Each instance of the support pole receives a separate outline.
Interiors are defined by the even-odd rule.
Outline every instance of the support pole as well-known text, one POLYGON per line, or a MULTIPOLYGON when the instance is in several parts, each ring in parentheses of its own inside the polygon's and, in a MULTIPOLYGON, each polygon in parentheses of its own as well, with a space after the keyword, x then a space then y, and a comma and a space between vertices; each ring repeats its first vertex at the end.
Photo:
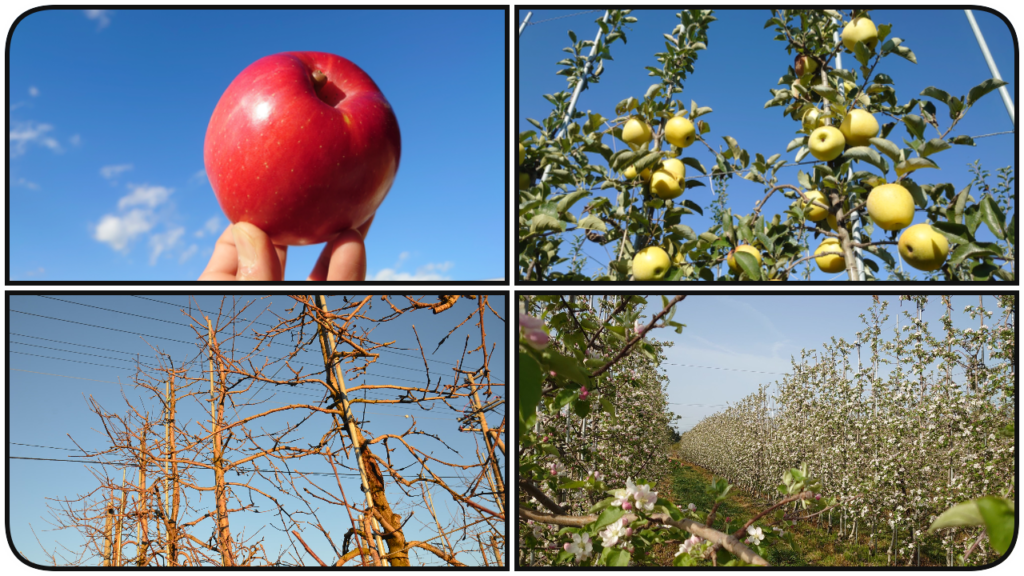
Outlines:
MULTIPOLYGON (((603 31, 599 28, 598 32, 591 50, 587 58, 583 73, 577 83, 570 101, 569 107, 559 129, 553 139, 558 140, 563 136, 570 121, 580 94, 587 84, 586 78, 592 68, 603 31)), ((545 182, 553 165, 548 164, 545 168, 539 182, 545 182)), ((601 22, 607 23, 610 14, 610 10, 606 10, 601 22)))
MULTIPOLYGON (((862 282, 866 280, 865 267, 863 261, 863 255, 861 247, 853 247, 857 280, 862 282)), ((853 242, 858 243, 862 243, 862 230, 860 213, 856 211, 849 215, 853 226, 853 242)), ((837 69, 842 69, 841 58, 841 52, 837 52, 836 57, 836 65, 837 69)), ((833 34, 833 40, 838 46, 839 40, 839 34, 836 30, 833 34)), ((839 89, 841 94, 844 94, 845 89, 841 83, 839 89)), ((852 177, 852 167, 849 172, 849 177, 852 177)))
POLYGON ((532 15, 532 12, 528 12, 523 21, 519 26, 517 38, 521 36, 530 19, 532 15))
MULTIPOLYGON (((980 48, 992 75, 995 79, 1002 80, 1001 76, 989 50, 983 35, 975 19, 971 10, 965 9, 966 16, 973 31, 980 48)), ((1015 127, 1015 115, 1013 103, 1005 86, 1003 86, 998 89, 1011 120, 1015 127)))

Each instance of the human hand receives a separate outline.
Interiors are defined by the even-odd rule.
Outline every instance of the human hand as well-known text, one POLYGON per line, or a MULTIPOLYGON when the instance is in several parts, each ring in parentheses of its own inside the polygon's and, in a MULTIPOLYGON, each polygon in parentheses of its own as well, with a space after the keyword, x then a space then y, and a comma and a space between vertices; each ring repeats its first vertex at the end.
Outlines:
MULTIPOLYGON (((267 235, 253 224, 241 222, 228 226, 217 241, 209 263, 199 279, 216 281, 239 280, 283 281, 287 255, 287 246, 274 246, 267 235)), ((345 231, 326 244, 307 280, 316 281, 365 281, 366 265, 364 239, 372 223, 372 219, 356 230, 345 231)))

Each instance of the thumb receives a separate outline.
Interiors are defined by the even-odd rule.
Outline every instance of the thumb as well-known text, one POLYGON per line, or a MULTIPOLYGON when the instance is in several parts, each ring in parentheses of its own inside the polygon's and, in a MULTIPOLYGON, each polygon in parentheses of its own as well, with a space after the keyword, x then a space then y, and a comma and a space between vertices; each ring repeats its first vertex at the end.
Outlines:
POLYGON ((269 237, 261 230, 252 224, 244 222, 238 222, 232 228, 232 233, 235 243, 238 258, 236 280, 278 281, 283 279, 283 273, 278 255, 269 237))

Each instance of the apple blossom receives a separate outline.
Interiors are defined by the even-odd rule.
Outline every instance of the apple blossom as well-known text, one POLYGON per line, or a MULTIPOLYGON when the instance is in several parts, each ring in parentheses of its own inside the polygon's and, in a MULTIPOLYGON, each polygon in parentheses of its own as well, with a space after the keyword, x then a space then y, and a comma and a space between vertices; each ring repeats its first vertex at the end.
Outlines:
POLYGON ((620 518, 619 520, 607 526, 605 530, 599 533, 599 535, 602 539, 602 543, 604 547, 613 547, 626 537, 625 518, 620 518))
POLYGON ((535 349, 540 350, 544 349, 549 344, 549 336, 542 330, 531 330, 524 333, 524 338, 529 345, 535 349))
POLYGON ((748 540, 752 542, 755 545, 759 545, 764 538, 763 530, 759 527, 755 529, 753 526, 748 526, 747 531, 749 536, 748 540))
POLYGON ((585 386, 582 386, 579 393, 579 399, 581 400, 585 400, 589 396, 589 392, 585 386))
POLYGON ((590 535, 586 533, 579 534, 571 533, 572 543, 566 543, 564 549, 569 552, 575 555, 576 561, 581 561, 590 557, 592 553, 592 543, 590 539, 590 535))

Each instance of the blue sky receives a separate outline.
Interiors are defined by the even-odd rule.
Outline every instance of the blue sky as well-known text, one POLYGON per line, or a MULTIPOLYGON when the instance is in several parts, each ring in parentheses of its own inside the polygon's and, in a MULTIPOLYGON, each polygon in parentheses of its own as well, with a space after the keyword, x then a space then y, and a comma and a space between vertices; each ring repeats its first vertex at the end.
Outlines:
MULTIPOLYGON (((105 447, 102 424, 86 405, 90 395, 108 411, 122 413, 125 405, 117 382, 130 383, 134 374, 133 354, 140 354, 144 363, 155 362, 150 344, 172 355, 177 365, 198 353, 193 343, 197 337, 180 310, 190 305, 187 295, 148 295, 144 297, 124 296, 11 296, 8 386, 8 442, 53 447, 65 450, 9 444, 5 447, 9 456, 67 459, 77 453, 72 438, 87 450, 105 447), (24 313, 68 320, 59 321, 24 313)), ((350 387, 358 383, 412 385, 424 383, 423 364, 411 326, 415 326, 426 352, 432 378, 450 379, 467 334, 471 350, 479 341, 480 330, 470 320, 433 354, 438 342, 457 324, 476 309, 476 301, 461 298, 448 312, 436 315, 424 310, 407 314, 373 329, 372 340, 379 342, 395 341, 396 350, 386 351, 364 379, 345 378, 350 387)), ((95 481, 84 464, 25 460, 9 460, 10 534, 17 550, 33 561, 42 561, 41 551, 29 526, 50 551, 58 541, 75 549, 76 535, 48 531, 46 497, 74 497, 94 489, 95 481)), ((353 405, 356 415, 373 434, 400 433, 408 428, 407 414, 416 418, 418 429, 440 436, 457 454, 427 436, 409 436, 410 444, 454 464, 477 464, 473 434, 459 432, 456 418, 468 402, 454 400, 455 410, 437 404, 431 412, 406 404, 353 405)), ((388 490, 389 500, 406 519, 410 508, 417 512, 406 526, 406 536, 413 541, 436 535, 435 525, 418 498, 419 488, 409 498, 393 487, 388 490)), ((292 403, 319 403, 322 389, 276 390, 270 387, 248 396, 266 403, 238 411, 243 417, 292 403)), ((296 303, 284 295, 265 298, 239 297, 239 302, 257 300, 242 317, 258 323, 250 328, 267 331, 276 321, 274 314, 290 318, 295 316, 285 311, 296 303)), ((487 346, 495 345, 490 365, 494 382, 505 382, 505 324, 487 312, 487 346)), ((348 518, 340 509, 321 503, 320 514, 340 547, 340 536, 348 527, 348 518)), ((442 525, 462 515, 448 494, 434 487, 431 494, 442 525)), ((268 515, 242 514, 232 517, 232 535, 244 528, 249 535, 271 521, 268 515)), ((317 440, 331 423, 314 416, 292 441, 299 445, 317 440)), ((190 400, 179 403, 180 420, 209 418, 209 409, 190 400)), ((252 429, 276 430, 297 421, 296 412, 285 412, 252 429)), ((205 313, 215 320, 221 297, 199 296, 199 321, 205 313)), ((322 559, 333 554, 323 537, 308 531, 303 535, 322 559)), ((323 459, 306 459, 292 464, 292 470, 331 471, 323 459)), ((294 366, 316 371, 318 345, 315 352, 302 353, 294 366)), ((391 312, 387 304, 375 298, 367 316, 377 319, 391 312)), ((358 477, 341 480, 350 501, 360 496, 358 477)), ((264 529, 268 551, 276 551, 283 540, 277 531, 264 529)), ((239 350, 255 344, 244 335, 253 333, 240 323, 239 350)), ((392 451, 392 462, 403 467, 411 461, 401 449, 392 451)), ((466 355, 465 365, 474 369, 483 363, 479 352, 466 355)), ((504 317, 505 297, 490 296, 491 306, 504 317)), ((487 415, 495 427, 504 419, 504 407, 487 415)), ((197 479, 201 485, 212 485, 212 473, 198 472, 197 479)), ((126 385, 125 393, 139 407, 141 394, 126 385)), ((210 508, 213 500, 209 496, 194 504, 201 512, 210 508)), ((431 466, 442 478, 455 475, 451 468, 431 466)), ((397 396, 376 390, 367 392, 371 398, 393 398, 397 396)), ((212 526, 206 520, 195 532, 205 538, 212 526)), ((480 564, 479 551, 463 556, 467 563, 480 564)), ((436 566, 438 558, 424 553, 418 561, 436 566)), ((287 335, 272 350, 288 353, 287 335)), ((338 295, 327 298, 332 309, 344 305, 338 295)), ((147 405, 159 417, 160 405, 147 401, 147 405)), ((495 387, 495 396, 506 397, 505 387, 495 387)), ((120 469, 108 467, 110 474, 120 480, 120 469)), ((398 296, 391 301, 400 307, 407 301, 398 296)), ((373 328, 369 322, 357 321, 359 328, 373 328)), ((270 509, 266 502, 258 503, 262 509, 270 509)), ((458 487, 462 481, 448 478, 458 487)), ((373 450, 383 457, 382 447, 373 450)))
MULTIPOLYGON (((409 10, 378 11, 230 10, 223 11, 53 10, 34 13, 16 25, 11 39, 9 81, 10 275, 13 280, 194 280, 200 275, 227 220, 219 208, 203 169, 203 141, 208 121, 221 94, 235 76, 258 58, 285 51, 324 51, 350 58, 376 81, 396 112, 402 135, 402 158, 395 183, 378 212, 367 241, 367 279, 438 279, 469 280, 505 278, 505 106, 506 94, 504 13, 500 10, 409 10), (97 224, 111 222, 106 234, 97 235, 97 224)), ((305 280, 323 246, 290 247, 285 280, 305 280)))
MULTIPOLYGON (((712 131, 703 136, 715 150, 727 148, 723 136, 730 135, 753 156, 757 151, 768 157, 778 152, 792 163, 797 152, 784 152, 800 127, 782 113, 782 107, 763 108, 794 58, 764 25, 771 15, 768 6, 754 10, 718 10, 708 32, 708 49, 700 54, 679 98, 688 108, 691 100, 714 111, 700 118, 709 123, 712 131)), ((873 10, 873 22, 892 24, 891 36, 901 37, 918 58, 916 65, 896 56, 886 57, 874 71, 892 76, 900 104, 918 96, 923 89, 933 85, 959 97, 991 76, 963 10, 873 10)), ((564 76, 556 76, 557 62, 568 55, 560 50, 571 43, 566 31, 573 30, 579 39, 594 39, 601 11, 548 20, 584 11, 574 9, 536 10, 518 42, 517 131, 535 130, 526 118, 546 119, 552 107, 541 95, 570 90, 564 76)), ((582 92, 577 108, 615 118, 614 105, 630 96, 640 99, 655 80, 643 66, 660 67, 653 54, 664 50, 664 36, 680 21, 674 16, 679 10, 637 10, 630 14, 639 20, 625 29, 628 43, 616 42, 610 47, 614 61, 606 61, 601 81, 582 92)), ((972 180, 967 165, 977 159, 992 173, 989 184, 996 184, 996 169, 1016 163, 1014 135, 1006 134, 976 140, 977 147, 956 146, 933 157, 941 169, 915 172, 918 183, 951 182, 958 191, 972 180)), ((973 11, 1012 98, 1016 98, 1015 55, 1012 35, 1003 21, 988 12, 973 11)), ((985 96, 950 133, 975 136, 1014 130, 998 91, 985 96)), ((764 195, 763 186, 734 177, 728 187, 728 204, 735 214, 749 214, 764 195)), ((713 196, 707 179, 702 179, 706 186, 689 189, 686 196, 703 206, 708 217, 713 196)), ((710 169, 715 157, 699 143, 686 149, 686 156, 693 156, 710 169)), ((609 259, 600 246, 586 242, 583 249, 592 259, 606 265, 609 259)), ((767 204, 768 213, 782 213, 791 202, 777 193, 767 204)), ((698 233, 710 228, 709 219, 692 214, 683 220, 698 233)), ((782 168, 779 181, 796 184, 797 168, 782 168)), ((909 136, 904 128, 896 127, 888 138, 899 144, 909 136)), ((938 102, 940 126, 949 126, 945 105, 938 102)), ((842 55, 844 68, 859 66, 850 54, 842 55)), ((603 141, 618 150, 625 144, 609 137, 603 141)), ((815 269, 813 280, 834 278, 815 269)), ((525 9, 517 12, 517 28, 525 16, 525 9)), ((924 214, 917 213, 914 223, 924 222, 924 214)), ((592 264, 585 272, 595 273, 600 266, 592 264)), ((591 161, 603 162, 598 155, 591 155, 591 161)), ((979 236, 992 239, 986 229, 979 236)), ((935 138, 933 127, 925 132, 935 138)))
MULTIPOLYGON (((672 411, 682 416, 677 428, 686 431, 703 418, 724 409, 727 403, 735 403, 757 390, 759 385, 775 383, 792 370, 791 358, 799 359, 801 350, 819 350, 834 337, 853 342, 865 327, 859 316, 867 313, 873 302, 871 295, 708 295, 692 294, 676 305, 674 320, 687 325, 679 336, 669 329, 660 329, 652 334, 654 338, 675 343, 666 352, 667 359, 661 367, 669 379, 667 392, 672 411)), ((907 326, 903 312, 917 313, 915 305, 894 295, 883 295, 879 298, 888 302, 888 321, 882 325, 882 338, 892 340, 899 316, 899 326, 907 326)), ((952 299, 952 318, 956 329, 977 328, 980 320, 971 318, 964 311, 965 306, 979 306, 978 295, 954 295, 952 299)), ((933 335, 941 335, 943 328, 939 318, 946 310, 939 296, 930 296, 922 317, 933 335)), ((992 327, 1001 317, 995 296, 984 296, 984 306, 994 314, 986 323, 992 327)), ((644 318, 648 319, 662 309, 661 297, 648 295, 644 318)), ((871 351, 864 349, 861 357, 867 362, 871 351)), ((884 378, 889 368, 882 366, 879 373, 884 378)), ((962 373, 954 372, 954 380, 962 381, 962 373)))

